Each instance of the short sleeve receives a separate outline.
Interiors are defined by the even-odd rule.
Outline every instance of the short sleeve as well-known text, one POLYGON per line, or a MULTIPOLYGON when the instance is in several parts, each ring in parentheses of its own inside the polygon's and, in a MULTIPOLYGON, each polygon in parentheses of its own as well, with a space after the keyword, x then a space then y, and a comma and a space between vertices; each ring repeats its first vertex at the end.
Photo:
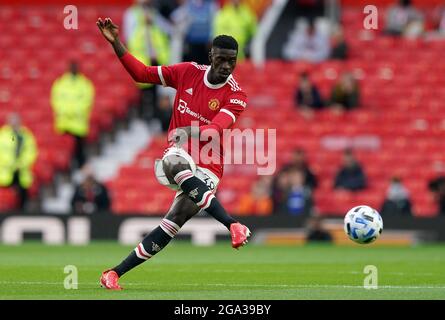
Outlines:
POLYGON ((220 110, 220 113, 223 113, 230 117, 232 121, 232 124, 236 122, 236 121, 243 111, 246 109, 247 105, 247 96, 244 92, 240 91, 234 93, 230 95, 226 102, 220 110))

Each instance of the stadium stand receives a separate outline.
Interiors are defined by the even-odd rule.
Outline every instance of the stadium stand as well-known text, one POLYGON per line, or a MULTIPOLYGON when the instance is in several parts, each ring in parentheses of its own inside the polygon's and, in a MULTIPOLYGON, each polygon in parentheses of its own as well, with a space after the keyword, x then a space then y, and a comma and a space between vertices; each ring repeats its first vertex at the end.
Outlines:
MULTIPOLYGON (((395 174, 400 175, 411 194, 416 216, 432 216, 437 211, 427 187, 427 181, 434 176, 433 161, 445 161, 443 150, 445 144, 445 110, 441 107, 445 96, 444 64, 439 64, 445 48, 445 41, 408 40, 371 34, 373 40, 366 40, 369 34, 363 34, 363 14, 360 8, 343 8, 342 21, 346 39, 350 46, 351 57, 346 61, 329 61, 314 65, 301 62, 289 63, 277 60, 269 60, 263 69, 256 69, 248 60, 238 65, 236 72, 237 79, 249 96, 250 104, 237 127, 277 128, 277 161, 279 166, 288 161, 294 148, 301 147, 306 150, 310 163, 321 182, 315 193, 315 204, 322 214, 342 214, 355 204, 364 203, 377 207, 383 202, 388 179, 395 174), (343 71, 352 71, 360 80, 362 104, 358 109, 337 117, 328 111, 319 112, 312 121, 305 120, 294 107, 293 96, 299 73, 308 70, 324 96, 328 96, 331 86, 343 71), (325 141, 330 138, 344 139, 355 144, 356 153, 368 176, 370 185, 368 189, 355 193, 332 190, 335 171, 341 160, 341 149, 335 150, 325 141)), ((40 152, 34 171, 37 178, 30 194, 37 196, 40 185, 50 183, 55 171, 68 169, 73 147, 72 139, 54 134, 52 114, 49 104, 49 91, 52 81, 65 70, 71 56, 81 60, 81 70, 95 83, 97 95, 91 122, 89 141, 95 141, 101 131, 112 130, 114 119, 123 118, 128 110, 128 101, 133 98, 135 93, 133 84, 97 31, 94 23, 98 15, 111 16, 119 25, 124 7, 83 7, 79 20, 80 27, 75 34, 62 28, 63 14, 51 7, 21 8, 5 6, 0 11, 0 29, 4 31, 0 40, 0 47, 14 50, 0 50, 0 123, 4 123, 7 112, 17 110, 36 135, 40 152), (47 19, 51 15, 57 15, 57 19, 47 19), (65 55, 65 60, 54 59, 65 55)), ((142 214, 158 214, 166 211, 174 194, 166 188, 160 187, 153 174, 153 160, 162 155, 166 140, 165 136, 159 136, 128 165, 121 167, 116 178, 106 183, 113 195, 113 211, 117 214, 135 213, 142 214)), ((238 170, 229 167, 219 188, 220 197, 228 211, 236 211, 238 197, 251 189, 253 170, 238 170)), ((11 189, 0 189, 0 212, 14 209, 17 201, 11 189)))
MULTIPOLYGON (((358 9, 352 8, 343 10, 342 22, 351 51, 351 58, 345 62, 330 61, 315 65, 300 62, 288 63, 277 60, 268 61, 263 71, 259 70, 247 61, 237 66, 236 77, 248 94, 250 103, 237 127, 277 128, 277 161, 279 166, 289 160, 294 147, 302 147, 307 151, 310 162, 319 178, 320 186, 315 193, 315 204, 322 214, 343 214, 348 208, 359 203, 365 203, 379 208, 383 200, 389 178, 395 174, 402 177, 412 196, 415 214, 419 216, 432 216, 437 211, 431 195, 427 188, 427 182, 434 174, 432 163, 437 160, 445 160, 442 152, 445 135, 441 100, 445 97, 443 67, 436 65, 445 46, 444 42, 425 42, 421 40, 407 40, 377 36, 371 40, 361 40, 363 13, 358 9), (313 121, 307 121, 301 117, 294 106, 293 95, 300 71, 309 71, 325 97, 329 95, 330 88, 342 71, 352 71, 360 80, 362 107, 338 117, 327 111, 320 112, 313 121), (335 171, 341 160, 341 150, 332 151, 323 146, 324 139, 331 136, 344 138, 356 143, 357 154, 369 178, 370 188, 359 192, 333 191, 332 187, 335 171), (378 141, 377 146, 366 141, 378 141)), ((144 214, 154 214, 167 210, 173 194, 167 189, 159 188, 151 168, 154 159, 162 154, 166 138, 161 136, 142 152, 131 166, 122 168, 117 178, 109 184, 115 195, 114 209, 116 213, 137 212, 144 214), (148 178, 141 180, 142 175, 148 178)), ((236 212, 238 198, 250 190, 253 180, 249 171, 227 171, 219 189, 220 197, 228 211, 236 212)))
MULTIPOLYGON (((56 135, 53 126, 53 116, 49 101, 51 83, 64 72, 72 57, 81 60, 81 69, 94 83, 97 93, 96 103, 93 108, 91 120, 91 128, 88 138, 90 142, 97 141, 99 132, 112 130, 114 119, 123 118, 127 112, 128 101, 136 94, 131 80, 121 73, 122 68, 107 46, 103 46, 103 40, 96 30, 95 22, 99 12, 112 16, 119 22, 124 7, 107 7, 102 9, 97 7, 81 7, 82 13, 79 17, 79 30, 65 30, 63 27, 64 11, 54 6, 2 6, 0 12, 0 27, 4 33, 0 39, 0 113, 0 123, 4 123, 8 112, 19 111, 24 123, 35 133, 39 149, 38 159, 34 168, 36 178, 31 190, 31 197, 37 197, 40 186, 51 183, 55 172, 68 170, 73 152, 74 142, 70 137, 56 135)), ((15 209, 17 202, 13 189, 0 188, 0 212, 15 209)))

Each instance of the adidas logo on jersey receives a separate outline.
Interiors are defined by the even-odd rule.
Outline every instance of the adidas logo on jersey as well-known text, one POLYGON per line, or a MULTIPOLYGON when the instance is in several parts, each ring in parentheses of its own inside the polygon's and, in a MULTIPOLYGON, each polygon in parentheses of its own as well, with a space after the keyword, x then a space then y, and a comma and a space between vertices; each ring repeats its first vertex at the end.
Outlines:
POLYGON ((193 90, 194 89, 190 88, 186 90, 185 90, 189 95, 193 95, 193 90))

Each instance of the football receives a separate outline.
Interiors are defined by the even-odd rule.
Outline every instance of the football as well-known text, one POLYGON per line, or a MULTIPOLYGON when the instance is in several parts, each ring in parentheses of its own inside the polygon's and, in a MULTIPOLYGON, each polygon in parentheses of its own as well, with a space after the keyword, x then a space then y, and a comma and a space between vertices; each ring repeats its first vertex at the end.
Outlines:
POLYGON ((353 208, 348 211, 344 219, 344 228, 345 232, 350 239, 355 242, 361 244, 368 244, 373 242, 379 237, 383 230, 383 221, 379 213, 374 209, 368 206, 364 205, 360 205, 353 208))

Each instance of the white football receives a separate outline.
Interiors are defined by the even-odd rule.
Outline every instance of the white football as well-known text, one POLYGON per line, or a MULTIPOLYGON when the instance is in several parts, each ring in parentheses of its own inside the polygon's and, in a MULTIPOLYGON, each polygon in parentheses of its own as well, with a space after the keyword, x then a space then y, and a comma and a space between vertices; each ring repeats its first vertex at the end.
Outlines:
POLYGON ((360 205, 353 208, 348 211, 344 219, 344 228, 345 232, 351 240, 357 243, 364 244, 368 244, 373 242, 379 237, 383 230, 383 221, 379 213, 374 209, 368 206, 364 205, 360 205))

